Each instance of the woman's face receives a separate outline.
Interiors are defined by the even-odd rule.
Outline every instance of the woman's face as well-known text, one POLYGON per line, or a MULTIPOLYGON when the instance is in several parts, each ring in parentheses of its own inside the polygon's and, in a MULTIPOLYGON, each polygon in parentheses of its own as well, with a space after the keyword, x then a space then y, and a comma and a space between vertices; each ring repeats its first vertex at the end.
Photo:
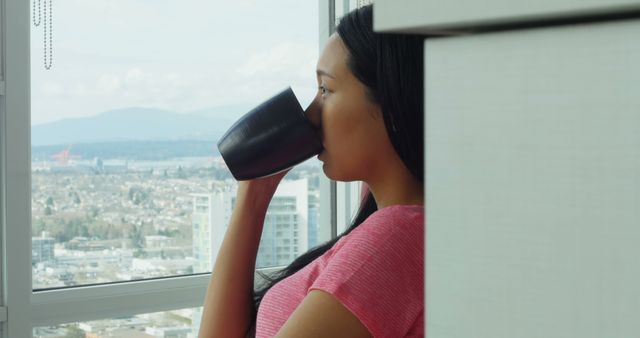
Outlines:
POLYGON ((364 85, 352 74, 347 65, 348 53, 339 35, 334 34, 328 41, 317 63, 317 79, 319 88, 314 104, 320 105, 319 116, 309 117, 321 127, 324 149, 318 157, 323 163, 323 170, 330 179, 345 181, 360 180, 367 181, 374 176, 381 173, 385 163, 395 152, 387 135, 382 114, 379 106, 367 98, 364 85))

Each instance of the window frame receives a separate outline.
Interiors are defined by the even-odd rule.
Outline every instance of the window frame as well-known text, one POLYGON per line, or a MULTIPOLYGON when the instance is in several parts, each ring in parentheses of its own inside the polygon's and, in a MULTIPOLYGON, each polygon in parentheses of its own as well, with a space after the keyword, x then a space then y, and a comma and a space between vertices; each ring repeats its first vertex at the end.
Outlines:
MULTIPOLYGON (((0 249, 3 257, 0 261, 0 338, 15 337, 32 337, 34 327, 108 318, 202 306, 210 275, 209 273, 73 287, 32 291, 31 250, 31 199, 30 66, 30 2, 21 0, 0 0, 0 39, 2 43, 0 50, 0 153, 0 249)), ((337 214, 349 212, 344 207, 338 210, 339 190, 335 182, 322 177, 321 182, 320 224, 331 224, 318 235, 318 241, 324 241, 337 235, 337 214)), ((319 12, 319 40, 321 48, 335 29, 335 0, 318 0, 319 12)))
MULTIPOLYGON (((5 22, 4 15, 5 11, 4 6, 4 1, 0 0, 0 254, 4 255, 4 231, 2 226, 5 214, 4 209, 4 202, 5 198, 4 191, 5 184, 4 165, 4 155, 5 135, 4 126, 6 125, 4 117, 5 115, 5 95, 4 60, 5 58, 4 53, 5 49, 4 42, 5 22)), ((7 316, 7 309, 5 305, 4 278, 3 260, 0 258, 0 338, 4 335, 3 333, 7 316)))
POLYGON ((2 113, 2 168, 3 184, 2 188, 3 228, 3 286, 4 290, 3 295, 7 309, 7 320, 3 328, 3 337, 30 337, 30 311, 31 283, 25 283, 31 276, 31 245, 24 245, 30 241, 30 178, 29 159, 30 155, 29 74, 29 2, 17 0, 3 0, 3 7, 3 65, 5 88, 2 113))

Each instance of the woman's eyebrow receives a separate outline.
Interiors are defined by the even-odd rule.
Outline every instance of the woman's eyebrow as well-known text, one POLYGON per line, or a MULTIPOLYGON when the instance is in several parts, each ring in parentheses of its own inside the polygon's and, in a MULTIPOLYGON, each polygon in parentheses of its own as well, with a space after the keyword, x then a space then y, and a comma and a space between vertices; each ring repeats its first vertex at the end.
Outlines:
POLYGON ((322 76, 322 75, 335 79, 335 76, 334 76, 326 71, 321 69, 317 69, 316 72, 318 76, 322 76))

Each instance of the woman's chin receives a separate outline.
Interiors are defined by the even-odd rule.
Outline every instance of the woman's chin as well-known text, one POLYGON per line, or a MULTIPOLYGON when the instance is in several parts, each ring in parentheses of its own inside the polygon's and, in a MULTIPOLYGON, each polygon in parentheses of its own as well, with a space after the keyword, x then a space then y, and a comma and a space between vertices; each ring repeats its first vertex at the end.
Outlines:
POLYGON ((322 165, 322 169, 326 177, 332 180, 335 180, 335 178, 332 174, 326 162, 323 162, 322 165))
POLYGON ((329 157, 328 158, 326 154, 324 151, 318 155, 318 159, 322 162, 322 169, 326 177, 332 180, 337 181, 345 181, 343 176, 340 171, 336 171, 337 168, 331 164, 333 163, 329 157))
POLYGON ((340 175, 340 173, 339 172, 335 172, 330 165, 325 162, 322 166, 323 171, 326 177, 330 179, 330 180, 344 182, 348 181, 349 180, 345 179, 344 175, 340 175))

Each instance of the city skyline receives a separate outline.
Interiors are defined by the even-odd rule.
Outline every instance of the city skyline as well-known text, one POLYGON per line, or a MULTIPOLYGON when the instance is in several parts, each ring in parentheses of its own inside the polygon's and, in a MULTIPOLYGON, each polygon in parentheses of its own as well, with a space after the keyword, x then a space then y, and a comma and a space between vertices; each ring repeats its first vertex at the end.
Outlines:
MULTIPOLYGON (((175 166, 175 162, 160 161, 154 164, 93 168, 89 165, 72 165, 39 169, 33 173, 32 226, 34 288, 40 288, 99 283, 209 271, 216 256, 209 254, 205 264, 193 253, 199 237, 193 229, 197 217, 195 196, 213 196, 221 191, 226 191, 220 199, 219 216, 209 216, 217 226, 216 236, 204 238, 210 248, 219 245, 231 211, 237 183, 230 177, 215 180, 211 172, 215 166, 225 173, 224 162, 194 161, 191 166, 175 166), (168 166, 164 170, 157 165, 168 166)), ((283 265, 315 244, 317 233, 310 234, 309 227, 317 228, 318 191, 317 180, 322 168, 311 163, 295 168, 287 179, 283 181, 281 190, 274 198, 273 206, 265 222, 265 240, 272 243, 262 250, 263 258, 258 259, 261 266, 283 265), (292 195, 294 208, 290 211, 274 209, 287 208, 287 197, 292 195), (288 242, 289 250, 274 242, 283 240, 288 242), (293 236, 294 226, 299 233, 293 236)))

